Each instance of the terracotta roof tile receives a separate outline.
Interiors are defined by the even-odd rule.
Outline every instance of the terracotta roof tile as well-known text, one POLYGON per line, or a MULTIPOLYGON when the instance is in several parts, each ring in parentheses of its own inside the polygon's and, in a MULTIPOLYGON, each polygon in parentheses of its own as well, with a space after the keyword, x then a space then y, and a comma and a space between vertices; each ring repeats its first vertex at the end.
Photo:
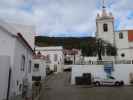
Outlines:
POLYGON ((129 42, 133 42, 133 30, 128 30, 128 40, 129 42))

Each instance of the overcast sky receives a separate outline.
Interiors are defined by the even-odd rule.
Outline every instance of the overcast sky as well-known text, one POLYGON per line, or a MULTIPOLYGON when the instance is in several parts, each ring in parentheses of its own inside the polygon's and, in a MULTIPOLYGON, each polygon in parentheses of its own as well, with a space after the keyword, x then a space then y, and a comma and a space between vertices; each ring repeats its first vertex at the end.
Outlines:
MULTIPOLYGON (((95 20, 97 13, 101 11, 102 5, 102 0, 0 0, 0 19, 4 19, 11 22, 18 23, 34 25, 36 26, 36 30, 38 35, 53 36, 94 36, 95 32, 95 20)), ((133 29, 133 0, 105 0, 106 2, 105 3, 108 11, 112 12, 115 18, 115 28, 116 30, 125 29, 133 29)))

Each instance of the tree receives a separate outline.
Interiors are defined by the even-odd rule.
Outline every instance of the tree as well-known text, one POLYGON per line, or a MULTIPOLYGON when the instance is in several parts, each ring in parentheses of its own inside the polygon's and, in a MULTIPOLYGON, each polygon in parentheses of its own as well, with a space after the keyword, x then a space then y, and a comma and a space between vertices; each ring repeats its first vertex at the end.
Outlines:
POLYGON ((117 55, 117 51, 116 47, 112 45, 112 44, 105 41, 101 39, 97 39, 96 42, 97 52, 98 56, 98 60, 102 60, 102 55, 108 54, 106 55, 110 56, 116 56, 117 55))
POLYGON ((97 39, 96 42, 97 52, 98 56, 98 60, 102 60, 102 50, 104 46, 103 45, 103 41, 101 39, 97 39))

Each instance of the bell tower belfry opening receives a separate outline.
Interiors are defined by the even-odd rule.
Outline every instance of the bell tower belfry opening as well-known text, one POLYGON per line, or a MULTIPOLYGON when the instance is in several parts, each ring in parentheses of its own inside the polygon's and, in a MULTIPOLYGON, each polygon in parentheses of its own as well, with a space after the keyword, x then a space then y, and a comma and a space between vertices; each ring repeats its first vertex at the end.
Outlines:
POLYGON ((114 18, 111 12, 108 12, 106 11, 105 0, 103 0, 102 10, 101 13, 98 13, 96 19, 96 37, 99 38, 100 38, 112 44, 114 43, 114 18))

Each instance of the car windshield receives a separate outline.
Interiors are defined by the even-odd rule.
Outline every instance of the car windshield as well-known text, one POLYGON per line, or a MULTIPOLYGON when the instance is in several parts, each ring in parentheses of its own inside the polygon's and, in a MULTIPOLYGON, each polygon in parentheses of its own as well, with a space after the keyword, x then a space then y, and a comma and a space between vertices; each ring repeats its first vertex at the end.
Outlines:
POLYGON ((112 79, 116 79, 114 77, 110 76, 107 78, 112 79))

